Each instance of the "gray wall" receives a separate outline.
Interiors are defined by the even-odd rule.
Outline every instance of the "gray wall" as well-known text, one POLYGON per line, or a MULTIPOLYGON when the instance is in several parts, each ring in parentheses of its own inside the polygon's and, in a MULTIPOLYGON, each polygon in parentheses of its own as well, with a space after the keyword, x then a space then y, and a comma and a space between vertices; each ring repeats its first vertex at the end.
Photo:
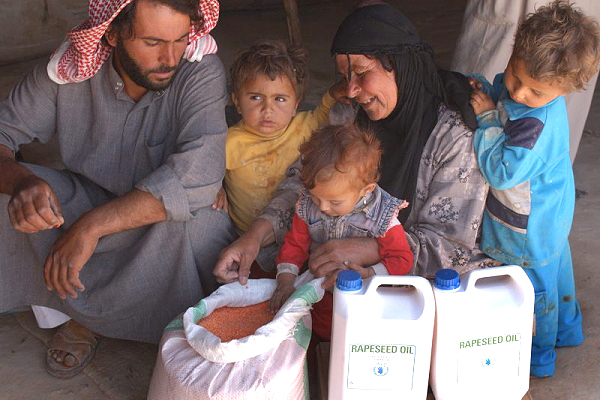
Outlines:
MULTIPOLYGON (((65 32, 84 21, 87 17, 88 0, 0 0, 0 65, 26 60, 46 55, 54 51, 64 38, 65 32)), ((283 2, 279 0, 220 0, 221 11, 225 12, 251 9, 282 8, 283 2)), ((299 5, 332 1, 330 0, 298 0, 299 5)))
POLYGON ((0 65, 33 58, 48 54, 54 50, 63 39, 66 31, 84 21, 87 16, 88 0, 0 0, 0 65))

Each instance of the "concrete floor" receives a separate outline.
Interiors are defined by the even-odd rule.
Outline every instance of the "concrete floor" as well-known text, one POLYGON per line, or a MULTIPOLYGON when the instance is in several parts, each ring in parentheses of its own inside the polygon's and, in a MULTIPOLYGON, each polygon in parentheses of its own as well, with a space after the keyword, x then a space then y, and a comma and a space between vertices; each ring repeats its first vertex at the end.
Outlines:
MULTIPOLYGON (((51 377, 45 371, 45 352, 53 331, 38 328, 30 311, 0 315, 0 399, 145 399, 157 349, 155 345, 105 338, 101 339, 95 358, 81 374, 69 380, 62 380, 51 377)), ((600 284, 600 272, 597 267, 595 251, 600 233, 600 188, 597 182, 600 174, 600 92, 597 90, 574 166, 577 189, 581 195, 577 201, 574 221, 571 237, 578 297, 584 316, 584 331, 587 337, 586 342, 577 348, 558 349, 556 376, 550 378, 531 380, 531 393, 536 400, 577 400, 600 399, 600 309, 596 298, 596 289, 600 284)), ((311 90, 304 103, 308 106, 316 104, 324 90, 335 79, 333 63, 329 54, 330 42, 338 25, 351 8, 353 2, 341 0, 315 2, 303 6, 299 9, 306 49, 310 53, 311 90)), ((441 65, 448 65, 460 27, 465 0, 446 1, 440 0, 391 1, 404 11, 417 27, 423 38, 433 46, 441 65)), ((220 46, 220 55, 226 67, 230 65, 237 49, 261 37, 286 38, 287 30, 282 8, 256 11, 240 10, 222 13, 221 20, 213 33, 220 46)), ((0 67, 0 98, 4 98, 22 75, 34 65, 35 60, 0 67)), ((48 165, 60 165, 53 146, 33 145, 22 150, 26 158, 48 165)))

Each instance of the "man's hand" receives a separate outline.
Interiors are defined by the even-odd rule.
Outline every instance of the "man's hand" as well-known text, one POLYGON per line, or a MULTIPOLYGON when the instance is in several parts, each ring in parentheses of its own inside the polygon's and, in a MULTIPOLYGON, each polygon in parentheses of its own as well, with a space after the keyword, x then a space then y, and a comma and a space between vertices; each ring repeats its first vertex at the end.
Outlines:
POLYGON ((58 227, 64 223, 64 219, 61 213, 59 203, 55 194, 46 181, 34 175, 28 175, 19 180, 15 187, 11 198, 8 205, 8 211, 10 220, 14 228, 19 231, 25 233, 35 233, 39 231, 58 227))
POLYGON ((228 201, 227 196, 225 191, 222 186, 221 188, 217 194, 216 198, 212 205, 212 208, 218 210, 223 210, 228 213, 228 201))
POLYGON ((473 108, 476 115, 478 115, 487 111, 493 110, 497 107, 490 97, 480 90, 477 89, 472 91, 470 103, 473 108))
POLYGON ((344 262, 351 259, 355 263, 361 265, 371 265, 376 264, 379 260, 378 245, 375 239, 369 238, 350 238, 346 239, 335 239, 327 242, 320 246, 311 253, 309 260, 309 270, 317 277, 327 277, 321 286, 324 288, 332 287, 335 282, 335 278, 340 270, 345 269, 344 262))
POLYGON ((62 299, 66 299, 67 293, 73 298, 77 298, 77 290, 82 291, 86 289, 79 279, 79 274, 85 264, 89 259, 93 253, 98 243, 99 237, 83 225, 80 220, 63 233, 53 245, 46 259, 44 267, 44 277, 48 290, 56 290, 62 299))
POLYGON ((85 213, 70 227, 63 233, 55 243, 46 259, 44 269, 44 278, 48 289, 57 291, 61 298, 65 299, 67 294, 77 298, 76 288, 81 291, 85 289, 79 278, 79 273, 94 252, 100 238, 108 235, 143 226, 165 221, 167 217, 167 213, 163 204, 150 193, 136 188, 129 192, 85 213))

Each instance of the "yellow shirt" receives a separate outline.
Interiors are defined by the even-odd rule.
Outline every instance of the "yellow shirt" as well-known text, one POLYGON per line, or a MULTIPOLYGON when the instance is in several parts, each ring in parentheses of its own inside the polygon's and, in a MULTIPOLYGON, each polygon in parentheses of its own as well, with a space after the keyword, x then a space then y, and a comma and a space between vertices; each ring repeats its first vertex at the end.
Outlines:
POLYGON ((319 107, 312 111, 298 112, 286 128, 267 136, 260 134, 241 122, 228 130, 226 141, 226 161, 225 188, 228 198, 229 213, 238 230, 243 233, 269 202, 274 192, 284 178, 287 167, 299 157, 299 145, 310 137, 311 133, 328 119, 330 109, 336 101, 326 92, 319 107))

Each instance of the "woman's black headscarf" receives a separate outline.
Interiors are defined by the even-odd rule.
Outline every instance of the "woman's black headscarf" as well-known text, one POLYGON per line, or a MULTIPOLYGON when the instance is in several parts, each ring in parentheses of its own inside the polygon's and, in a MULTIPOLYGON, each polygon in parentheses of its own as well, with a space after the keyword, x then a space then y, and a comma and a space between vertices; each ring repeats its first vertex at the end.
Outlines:
MULTIPOLYGON (((460 74, 440 69, 434 61, 431 48, 420 40, 415 28, 401 12, 388 5, 372 5, 359 8, 352 13, 343 21, 334 38, 331 50, 331 54, 360 54, 374 57, 380 60, 385 69, 393 68, 398 89, 398 98, 396 107, 388 117, 372 122, 361 108, 357 114, 357 123, 362 126, 367 126, 374 130, 382 143, 384 152, 382 157, 380 186, 393 195, 408 200, 411 204, 415 194, 419 165, 424 147, 433 129, 436 125, 439 105, 443 101, 449 108, 460 112, 465 123, 472 129, 476 129, 476 121, 474 113, 469 103, 471 90, 467 78, 460 74)), ((404 223, 410 213, 411 205, 400 213, 399 219, 404 223)))

